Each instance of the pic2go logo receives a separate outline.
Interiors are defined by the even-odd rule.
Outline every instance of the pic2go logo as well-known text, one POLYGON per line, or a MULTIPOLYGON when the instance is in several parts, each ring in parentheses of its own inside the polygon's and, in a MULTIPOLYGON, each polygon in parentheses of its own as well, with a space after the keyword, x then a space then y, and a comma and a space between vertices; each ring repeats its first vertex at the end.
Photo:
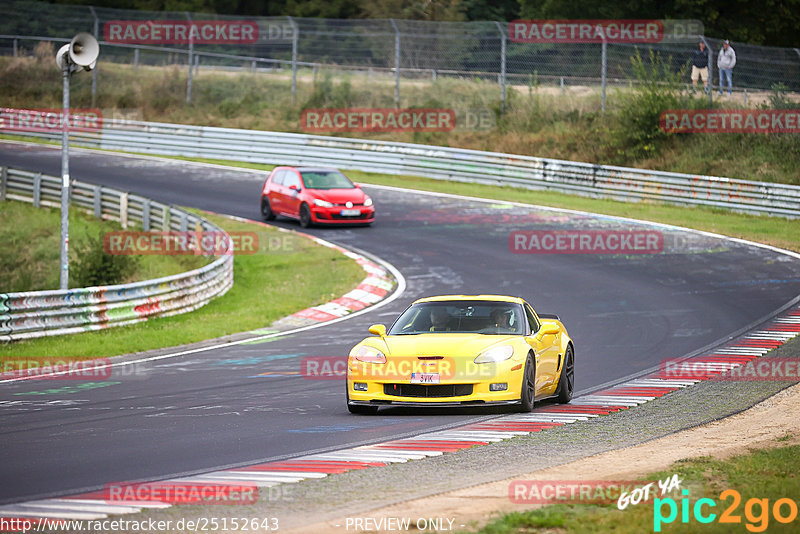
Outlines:
MULTIPOLYGON (((698 523, 708 524, 716 520, 717 514, 711 512, 711 509, 717 507, 717 502, 709 498, 700 498, 691 505, 688 495, 689 491, 685 488, 682 492, 684 497, 680 500, 680 510, 677 502, 671 498, 656 498, 653 505, 654 509, 653 522, 654 532, 662 532, 662 524, 670 524, 676 521, 679 511, 681 515, 681 523, 686 524, 690 523, 690 512, 698 523)), ((773 503, 771 509, 769 499, 763 498, 751 498, 744 504, 745 526, 749 532, 763 532, 769 527, 770 512, 776 521, 783 524, 792 523, 798 517, 798 509, 797 502, 788 498, 780 498, 773 503)), ((728 489, 721 492, 719 496, 720 501, 732 500, 731 504, 719 516, 718 522, 725 524, 742 524, 742 518, 736 512, 743 499, 737 490, 728 489)))

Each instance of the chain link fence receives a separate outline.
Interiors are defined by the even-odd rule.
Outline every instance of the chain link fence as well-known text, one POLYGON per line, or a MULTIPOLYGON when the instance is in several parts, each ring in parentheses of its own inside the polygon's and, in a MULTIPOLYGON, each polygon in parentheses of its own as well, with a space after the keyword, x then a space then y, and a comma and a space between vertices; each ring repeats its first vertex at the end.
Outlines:
MULTIPOLYGON (((402 96, 401 81, 437 80, 440 76, 487 80, 498 85, 498 100, 505 101, 506 85, 550 85, 555 87, 588 86, 601 90, 604 99, 606 85, 626 86, 634 83, 630 59, 638 50, 643 60, 649 61, 650 50, 655 51, 677 71, 688 64, 700 35, 687 35, 685 39, 652 44, 606 43, 521 43, 510 39, 508 22, 438 22, 383 19, 354 19, 350 20, 280 17, 245 17, 183 12, 151 12, 84 6, 55 5, 21 0, 7 0, 0 26, 0 53, 7 55, 25 55, 40 40, 63 42, 81 30, 96 35, 102 46, 99 70, 102 74, 102 61, 139 65, 182 65, 188 69, 187 100, 191 99, 192 78, 202 68, 261 71, 290 73, 292 94, 296 94, 299 69, 310 69, 303 76, 313 75, 315 81, 320 69, 332 69, 338 73, 354 73, 395 83, 395 101, 399 106, 402 96), (193 22, 210 21, 247 21, 258 26, 258 37, 252 42, 232 44, 168 43, 133 44, 110 40, 109 27, 115 21, 174 21, 193 22)), ((737 56, 734 81, 736 91, 769 91, 779 84, 789 91, 800 91, 800 49, 770 47, 733 43, 737 56)), ((720 39, 705 37, 712 50, 712 85, 717 86, 716 55, 723 43, 720 39)))

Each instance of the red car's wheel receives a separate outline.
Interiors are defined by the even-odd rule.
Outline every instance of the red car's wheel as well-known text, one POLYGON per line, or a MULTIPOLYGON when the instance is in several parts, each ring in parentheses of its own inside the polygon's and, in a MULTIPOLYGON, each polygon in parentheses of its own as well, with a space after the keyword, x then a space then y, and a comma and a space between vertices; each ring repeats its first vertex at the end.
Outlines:
POLYGON ((312 222, 310 209, 307 204, 303 203, 300 208, 299 214, 300 224, 303 228, 307 228, 311 226, 312 222))
POLYGON ((271 209, 271 207, 268 198, 264 197, 261 202, 261 211, 262 217, 266 220, 275 220, 275 215, 271 209))

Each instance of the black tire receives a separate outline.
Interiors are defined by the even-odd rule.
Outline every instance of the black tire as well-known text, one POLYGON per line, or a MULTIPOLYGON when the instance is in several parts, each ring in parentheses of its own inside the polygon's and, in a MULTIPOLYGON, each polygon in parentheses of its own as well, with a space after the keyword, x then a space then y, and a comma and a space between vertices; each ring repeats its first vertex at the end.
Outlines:
POLYGON ((531 353, 529 353, 526 360, 522 381, 520 403, 517 411, 524 412, 531 412, 534 406, 535 392, 535 366, 533 357, 531 353))
POLYGON ((347 384, 347 380, 345 380, 346 390, 346 400, 348 411, 353 414, 364 415, 373 415, 377 414, 378 410, 378 406, 360 405, 351 405, 349 402, 349 390, 347 384))
POLYGON ((262 218, 266 220, 275 220, 275 215, 270 206, 268 198, 263 198, 261 202, 261 210, 262 218))
POLYGON ((307 228, 311 226, 312 222, 310 209, 306 203, 301 205, 299 213, 300 224, 303 228, 307 228))
POLYGON ((561 371, 559 381, 557 400, 560 403, 565 404, 570 402, 573 396, 574 390, 574 351, 572 345, 569 344, 564 355, 564 362, 561 371))

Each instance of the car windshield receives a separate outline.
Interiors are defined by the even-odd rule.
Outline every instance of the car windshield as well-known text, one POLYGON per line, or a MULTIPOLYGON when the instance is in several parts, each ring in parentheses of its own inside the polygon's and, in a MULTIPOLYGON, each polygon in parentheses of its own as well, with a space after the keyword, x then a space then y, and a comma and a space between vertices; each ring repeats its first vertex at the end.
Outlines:
POLYGON ((351 189, 355 188, 354 184, 343 174, 337 171, 303 171, 302 175, 306 188, 311 189, 351 189))
POLYGON ((515 303, 498 301, 436 301, 415 304, 408 308, 394 323, 387 334, 394 335, 409 335, 427 333, 472 333, 492 335, 523 335, 523 317, 521 305, 515 303))

